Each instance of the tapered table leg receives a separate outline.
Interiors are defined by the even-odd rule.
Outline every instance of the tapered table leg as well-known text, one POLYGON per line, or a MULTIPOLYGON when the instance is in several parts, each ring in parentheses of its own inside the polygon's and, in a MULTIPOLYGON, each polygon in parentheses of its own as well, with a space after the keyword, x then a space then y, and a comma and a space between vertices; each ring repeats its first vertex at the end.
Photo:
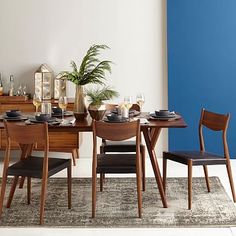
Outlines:
POLYGON ((165 193, 164 190, 161 176, 159 166, 157 161, 156 154, 154 149, 160 133, 161 132, 161 128, 153 127, 155 128, 146 127, 142 127, 142 129, 144 137, 149 155, 154 173, 161 198, 164 208, 167 208, 168 206, 165 193))

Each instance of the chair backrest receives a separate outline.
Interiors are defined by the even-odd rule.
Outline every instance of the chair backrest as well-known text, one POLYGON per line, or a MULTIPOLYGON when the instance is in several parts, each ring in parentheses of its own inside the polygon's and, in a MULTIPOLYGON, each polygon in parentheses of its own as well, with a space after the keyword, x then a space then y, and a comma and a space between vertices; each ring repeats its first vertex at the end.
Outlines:
POLYGON ((227 144, 227 139, 226 135, 230 116, 229 114, 220 114, 209 111, 208 111, 203 108, 201 112, 201 116, 199 124, 199 133, 200 145, 200 149, 201 151, 205 151, 205 147, 203 135, 203 126, 214 131, 222 131, 222 138, 224 150, 224 153, 226 157, 229 157, 228 145, 227 144))
POLYGON ((4 124, 6 132, 7 138, 10 138, 10 140, 16 142, 20 144, 32 144, 38 142, 45 142, 48 138, 48 126, 46 122, 41 124, 29 125, 21 124, 12 122, 8 122, 4 120, 4 124))
POLYGON ((18 123, 10 122, 8 122, 4 120, 4 124, 6 132, 7 142, 7 147, 6 158, 9 159, 10 152, 11 148, 11 143, 13 142, 18 143, 20 147, 22 152, 22 157, 27 157, 25 156, 31 155, 32 150, 34 145, 39 142, 41 144, 43 144, 44 148, 44 157, 47 158, 49 147, 48 126, 46 122, 42 124, 27 125, 18 123))
POLYGON ((97 137, 108 140, 115 141, 121 141, 136 137, 136 148, 140 148, 140 122, 139 120, 131 122, 119 123, 110 123, 102 121, 95 121, 94 119, 93 124, 93 136, 94 150, 96 150, 97 146, 97 137))

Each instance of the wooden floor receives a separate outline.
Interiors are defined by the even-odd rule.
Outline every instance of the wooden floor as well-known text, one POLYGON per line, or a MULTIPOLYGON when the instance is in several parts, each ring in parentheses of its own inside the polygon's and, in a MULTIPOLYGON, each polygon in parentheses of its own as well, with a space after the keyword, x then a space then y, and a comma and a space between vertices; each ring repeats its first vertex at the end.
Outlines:
MULTIPOLYGON (((75 229, 77 228, 69 229, 39 228, 0 228, 0 236, 12 236, 17 234, 19 236, 29 236, 33 235, 36 236, 62 236, 70 234, 70 236, 75 236, 79 235, 88 236, 108 236, 112 235, 114 236, 118 236, 122 234, 128 234, 138 236, 148 235, 149 236, 155 235, 166 236, 179 236, 177 235, 186 236, 194 236, 205 235, 212 236, 210 235, 219 236, 236 236, 236 227, 230 228, 173 228, 153 229, 149 228, 145 229, 75 229)), ((87 158, 82 158, 77 161, 77 165, 73 169, 72 176, 79 177, 91 177, 91 159, 87 158)), ((219 176, 219 177, 227 192, 231 199, 232 199, 229 183, 227 177, 226 168, 223 166, 214 166, 209 168, 209 175, 212 176, 219 176)), ((168 162, 168 172, 167 176, 172 177, 178 176, 185 177, 187 176, 187 168, 184 166, 177 163, 168 162)), ((193 172, 193 176, 203 176, 203 172, 202 168, 194 167, 193 172)), ((152 177, 153 175, 149 159, 146 161, 147 175, 148 177, 152 177)), ((232 168, 234 180, 236 183, 236 160, 232 160, 232 168)), ((66 176, 65 171, 55 176, 60 177, 66 176)), ((161 159, 158 159, 161 168, 162 164, 161 159)), ((0 164, 0 173, 2 170, 2 164, 0 164)))

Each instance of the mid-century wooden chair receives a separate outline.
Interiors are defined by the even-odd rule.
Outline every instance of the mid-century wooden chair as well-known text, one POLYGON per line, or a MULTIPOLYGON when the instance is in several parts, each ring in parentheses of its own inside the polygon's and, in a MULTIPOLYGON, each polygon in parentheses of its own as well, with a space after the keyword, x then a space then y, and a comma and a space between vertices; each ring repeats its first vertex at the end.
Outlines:
POLYGON ((227 170, 230 184, 234 202, 236 202, 236 199, 232 174, 230 162, 230 157, 228 148, 226 135, 230 116, 229 114, 223 115, 225 114, 219 114, 215 113, 202 109, 199 125, 199 133, 200 147, 200 151, 179 151, 163 152, 163 184, 165 190, 166 184, 166 179, 167 159, 187 165, 188 165, 188 209, 191 209, 192 189, 192 166, 199 166, 199 165, 203 166, 207 188, 208 192, 210 192, 210 185, 208 177, 208 172, 207 165, 222 165, 222 164, 226 165, 227 170), (207 128, 213 131, 222 131, 222 138, 224 154, 223 156, 218 155, 213 153, 206 152, 205 147, 203 133, 203 127, 207 128))
POLYGON ((138 204, 138 215, 141 219, 142 210, 141 212, 142 204, 142 193, 141 189, 142 185, 140 150, 140 121, 121 123, 108 123, 101 121, 93 121, 93 152, 92 175, 92 218, 96 217, 95 216, 96 202, 96 186, 97 174, 112 173, 136 173, 137 186, 138 204), (97 154, 97 138, 115 141, 120 141, 132 138, 135 137, 135 142, 136 152, 132 154, 128 153, 106 154, 107 153, 97 154))
MULTIPOLYGON (((107 153, 128 152, 136 152, 136 143, 134 140, 122 141, 114 141, 102 139, 102 144, 100 147, 100 153, 103 154, 107 153)), ((142 186, 144 192, 145 190, 145 145, 142 144, 142 142, 140 142, 140 151, 142 163, 142 186)), ((111 111, 115 109, 117 105, 115 104, 106 104, 106 109, 107 111, 111 111)), ((100 191, 102 191, 103 187, 103 183, 105 175, 106 174, 101 174, 100 177, 100 191)), ((133 104, 131 108, 131 110, 140 111, 140 108, 138 104, 133 104)))
POLYGON ((47 179, 53 175, 66 168, 68 177, 67 181, 68 185, 68 208, 71 209, 71 159, 48 158, 48 153, 49 146, 48 133, 48 127, 47 123, 31 125, 18 124, 14 122, 8 122, 4 121, 4 125, 6 130, 7 140, 7 144, 4 161, 2 182, 0 200, 0 216, 1 218, 6 187, 7 179, 8 176, 14 176, 6 207, 10 208, 13 197, 18 181, 19 177, 27 177, 27 203, 30 204, 31 192, 31 178, 37 178, 42 179, 41 191, 40 210, 40 224, 44 224, 44 208, 46 196, 47 183, 47 179), (21 150, 21 155, 19 160, 13 164, 9 166, 11 150, 11 142, 18 143, 21 150), (32 152, 33 146, 38 142, 43 143, 44 147, 44 157, 32 156, 32 152))

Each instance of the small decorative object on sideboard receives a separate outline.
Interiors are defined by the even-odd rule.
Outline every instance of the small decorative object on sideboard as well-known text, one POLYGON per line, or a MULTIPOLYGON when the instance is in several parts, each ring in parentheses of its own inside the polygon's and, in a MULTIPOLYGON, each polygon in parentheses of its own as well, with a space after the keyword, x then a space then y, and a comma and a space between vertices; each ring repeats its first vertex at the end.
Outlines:
POLYGON ((10 96, 14 96, 14 76, 12 75, 10 75, 9 88, 8 96, 9 95, 10 96))
POLYGON ((41 97, 43 100, 52 98, 53 86, 53 72, 51 68, 46 64, 42 64, 35 73, 34 77, 35 87, 35 93, 36 95, 41 97))
POLYGON ((3 94, 3 85, 1 76, 1 72, 0 75, 0 96, 4 95, 3 94))
POLYGON ((66 95, 66 82, 68 81, 64 80, 63 80, 57 77, 55 77, 54 82, 54 99, 59 99, 61 97, 65 97, 66 95))

